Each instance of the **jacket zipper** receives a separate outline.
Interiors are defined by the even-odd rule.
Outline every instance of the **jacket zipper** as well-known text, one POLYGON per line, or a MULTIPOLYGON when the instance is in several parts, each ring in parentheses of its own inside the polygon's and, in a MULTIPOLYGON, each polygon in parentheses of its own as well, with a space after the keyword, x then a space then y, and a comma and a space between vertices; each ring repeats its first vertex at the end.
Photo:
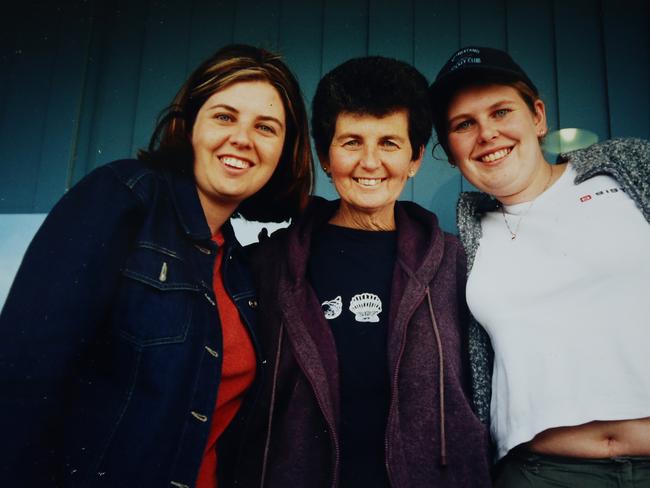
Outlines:
MULTIPOLYGON (((334 427, 325 412, 324 407, 319 396, 316 392, 317 390, 310 377, 305 371, 304 367, 300 360, 296 356, 296 361, 299 365, 302 372, 308 380, 315 395, 318 404, 328 427, 328 431, 331 443, 334 449, 334 459, 332 488, 336 488, 338 484, 340 454, 340 450, 336 436, 334 427)), ((288 320, 286 316, 284 320, 288 320)))
POLYGON ((400 348, 392 378, 391 389, 391 406, 388 417, 386 434, 385 435, 385 465, 388 477, 389 483, 392 487, 397 486, 393 479, 388 459, 389 459, 390 444, 389 440, 390 436, 389 428, 392 430, 391 426, 392 422, 393 414, 398 405, 399 400, 397 394, 397 388, 399 367, 402 358, 406 343, 406 339, 407 329, 413 315, 424 300, 425 294, 421 297, 409 312, 401 339, 400 348), (395 408, 393 408, 393 398, 395 402, 395 408))

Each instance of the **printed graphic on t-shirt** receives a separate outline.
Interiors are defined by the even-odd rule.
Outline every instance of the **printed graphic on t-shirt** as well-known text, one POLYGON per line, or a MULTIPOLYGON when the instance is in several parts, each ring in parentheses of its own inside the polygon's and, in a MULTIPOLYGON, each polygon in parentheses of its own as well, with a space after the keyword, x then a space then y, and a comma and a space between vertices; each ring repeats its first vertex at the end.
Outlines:
MULTIPOLYGON (((354 295, 350 301, 349 310, 354 314, 356 322, 367 322, 376 323, 380 321, 379 315, 382 311, 382 302, 378 295, 371 293, 362 293, 354 295)), ((332 300, 324 301, 321 305, 326 319, 330 320, 339 317, 342 312, 342 297, 338 296, 332 300)))
POLYGON ((329 320, 337 318, 341 314, 342 310, 342 298, 339 294, 334 300, 324 301, 321 305, 324 312, 325 318, 329 320))
POLYGON ((592 193, 588 193, 580 196, 579 200, 582 204, 591 200, 595 197, 600 197, 602 196, 615 194, 619 192, 625 192, 625 189, 619 186, 615 187, 604 188, 599 190, 592 193))

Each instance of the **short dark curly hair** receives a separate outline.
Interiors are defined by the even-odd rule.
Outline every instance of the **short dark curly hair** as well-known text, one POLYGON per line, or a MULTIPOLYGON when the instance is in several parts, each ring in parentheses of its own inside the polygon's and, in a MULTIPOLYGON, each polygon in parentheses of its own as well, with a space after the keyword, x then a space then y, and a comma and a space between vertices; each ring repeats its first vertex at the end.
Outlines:
POLYGON ((400 60, 378 56, 371 56, 351 59, 338 66, 326 74, 319 82, 312 104, 312 135, 318 155, 321 159, 327 156, 334 133, 338 116, 342 113, 349 113, 382 117, 403 109, 408 112, 408 130, 412 151, 412 161, 418 158, 421 148, 426 145, 431 136, 433 123, 429 104, 428 83, 425 77, 413 66, 400 60))

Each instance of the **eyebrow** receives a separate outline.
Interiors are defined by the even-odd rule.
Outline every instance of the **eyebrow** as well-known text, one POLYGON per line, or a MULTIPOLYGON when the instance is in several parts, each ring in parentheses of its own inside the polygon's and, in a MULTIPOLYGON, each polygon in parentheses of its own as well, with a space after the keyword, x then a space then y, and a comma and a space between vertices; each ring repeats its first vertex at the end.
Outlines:
MULTIPOLYGON (((348 132, 346 133, 342 133, 333 140, 339 140, 347 138, 353 138, 364 139, 364 137, 360 134, 352 132, 348 132)), ((407 139, 396 134, 385 134, 378 139, 382 140, 389 139, 394 139, 403 141, 407 139)))
MULTIPOLYGON (((488 107, 487 108, 488 111, 493 110, 497 107, 504 104, 515 103, 515 101, 511 99, 506 98, 498 101, 488 107)), ((470 114, 466 113, 461 113, 457 115, 448 119, 448 123, 453 121, 458 118, 461 118, 470 116, 470 114)))
MULTIPOLYGON (((266 115, 259 115, 256 120, 269 121, 274 122, 284 129, 284 124, 280 120, 275 117, 266 115)), ((239 110, 229 105, 225 104, 216 104, 208 108, 212 110, 220 108, 225 109, 234 113, 239 114, 239 110)))

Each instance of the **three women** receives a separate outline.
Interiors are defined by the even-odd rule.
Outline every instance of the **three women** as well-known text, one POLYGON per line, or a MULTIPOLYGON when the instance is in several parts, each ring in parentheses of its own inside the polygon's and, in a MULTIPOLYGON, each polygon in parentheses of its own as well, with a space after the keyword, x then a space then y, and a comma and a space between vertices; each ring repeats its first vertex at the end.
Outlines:
POLYGON ((558 165, 548 164, 539 145, 547 130, 545 107, 534 84, 506 52, 489 48, 467 47, 454 54, 440 72, 431 87, 434 122, 439 141, 451 161, 483 194, 464 194, 459 204, 458 224, 470 267, 466 299, 477 322, 471 328, 470 340, 475 408, 490 425, 502 469, 496 485, 507 487, 532 486, 638 486, 650 484, 650 379, 647 374, 650 306, 644 291, 650 281, 650 143, 639 140, 614 140, 566 155, 558 165))
POLYGON ((296 80, 278 56, 250 46, 234 45, 222 48, 191 73, 157 127, 149 149, 136 160, 117 161, 96 170, 71 189, 52 210, 27 251, 0 318, 1 419, 3 432, 0 479, 18 486, 217 486, 217 461, 232 452, 226 444, 215 447, 262 367, 256 338, 255 297, 246 261, 227 220, 235 212, 256 220, 279 220, 296 216, 311 190, 312 164, 304 105, 296 80))
MULTIPOLYGON (((249 478, 273 486, 488 486, 486 439, 466 400, 463 333, 465 261, 456 239, 441 232, 433 215, 411 204, 396 202, 408 178, 417 172, 431 129, 424 78, 407 64, 376 57, 345 62, 322 79, 314 101, 313 129, 318 155, 342 200, 335 202, 314 201, 292 230, 262 246, 255 261, 266 325, 256 333, 252 311, 257 305, 243 257, 226 220, 234 211, 258 220, 296 217, 311 185, 311 164, 304 109, 297 84, 285 66, 267 51, 231 45, 203 63, 182 87, 140 161, 119 161, 91 173, 55 207, 30 247, 0 319, 4 425, 3 478, 27 485, 57 484, 215 486, 218 443, 256 375, 262 378, 258 414, 242 426, 243 432, 264 432, 263 443, 246 454, 224 443, 218 454, 244 470, 234 474, 243 486, 249 478), (258 333, 263 351, 256 353, 258 333)), ((562 468, 562 482, 578 485, 598 472, 603 480, 623 466, 646 482, 648 461, 629 456, 650 456, 645 344, 649 306, 637 296, 650 277, 649 248, 648 143, 616 140, 570 156, 568 165, 548 165, 538 145, 546 130, 545 111, 534 84, 504 52, 468 47, 452 57, 432 87, 434 120, 441 145, 470 181, 497 200, 468 196, 461 202, 459 224, 470 258, 468 296, 473 313, 490 334, 475 324, 470 335, 476 408, 485 420, 489 415, 500 458, 508 454, 499 483, 514 487, 542 466, 546 477, 562 468), (629 236, 624 253, 616 252, 619 235, 629 236)))

